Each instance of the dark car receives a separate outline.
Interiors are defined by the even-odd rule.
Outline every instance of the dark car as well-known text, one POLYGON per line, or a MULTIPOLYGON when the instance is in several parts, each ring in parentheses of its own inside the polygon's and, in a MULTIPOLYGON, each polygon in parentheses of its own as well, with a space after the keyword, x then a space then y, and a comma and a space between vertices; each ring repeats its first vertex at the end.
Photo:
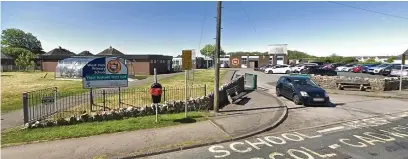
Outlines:
POLYGON ((392 70, 397 68, 401 68, 401 64, 391 64, 389 65, 382 70, 380 72, 381 75, 386 76, 390 76, 392 70))
POLYGON ((311 74, 325 76, 336 76, 337 74, 337 72, 331 69, 328 69, 324 67, 320 66, 305 66, 305 68, 304 69, 300 71, 300 73, 305 74, 311 74))
POLYGON ((329 97, 327 93, 324 89, 321 88, 308 77, 302 76, 281 76, 276 85, 276 95, 279 96, 283 96, 291 100, 297 105, 302 105, 302 104, 306 106, 313 105, 319 105, 328 106, 328 105, 330 101, 329 97))

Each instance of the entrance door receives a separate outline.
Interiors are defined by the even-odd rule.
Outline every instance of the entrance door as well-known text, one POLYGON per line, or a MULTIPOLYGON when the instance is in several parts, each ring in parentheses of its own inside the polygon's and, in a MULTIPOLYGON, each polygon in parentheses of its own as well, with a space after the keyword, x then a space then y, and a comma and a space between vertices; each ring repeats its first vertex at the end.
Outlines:
POLYGON ((255 62, 253 61, 250 62, 250 67, 248 68, 255 68, 255 62))
POLYGON ((255 61, 255 65, 254 68, 258 68, 258 61, 255 61))

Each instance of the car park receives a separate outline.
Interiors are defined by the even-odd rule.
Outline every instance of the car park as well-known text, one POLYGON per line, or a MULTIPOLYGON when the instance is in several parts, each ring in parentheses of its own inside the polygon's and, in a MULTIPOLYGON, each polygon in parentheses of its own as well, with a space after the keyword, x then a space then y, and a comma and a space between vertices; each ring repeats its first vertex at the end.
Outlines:
POLYGON ((304 67, 311 66, 316 66, 319 64, 313 63, 303 63, 305 64, 300 64, 293 67, 291 67, 291 71, 294 72, 300 72, 304 69, 306 68, 304 67))
POLYGON ((378 64, 367 64, 363 65, 361 72, 364 73, 368 73, 368 69, 371 67, 374 67, 380 65, 378 64))
POLYGON ((345 65, 336 67, 336 71, 343 72, 351 72, 352 68, 356 66, 355 64, 349 64, 345 65))
POLYGON ((403 78, 404 76, 408 76, 408 65, 404 65, 402 69, 402 72, 401 70, 401 66, 398 66, 391 70, 390 75, 392 77, 400 77, 402 74, 403 78))
POLYGON ((265 73, 269 74, 278 73, 284 73, 288 74, 291 73, 291 69, 290 65, 283 64, 281 65, 277 65, 270 68, 266 68, 264 72, 265 73))
POLYGON ((389 65, 383 69, 381 70, 379 74, 380 74, 384 76, 390 76, 392 70, 394 69, 401 68, 401 66, 400 68, 401 64, 391 64, 389 65))
POLYGON ((381 70, 388 66, 390 64, 380 64, 380 65, 372 67, 369 67, 367 72, 373 75, 375 74, 379 74, 381 70))
POLYGON ((337 72, 333 70, 329 69, 325 69, 324 67, 318 66, 308 66, 299 73, 304 74, 311 74, 325 76, 336 76, 337 74, 337 72))
POLYGON ((297 105, 306 105, 304 106, 319 105, 328 106, 330 99, 328 94, 325 90, 321 88, 314 82, 308 77, 304 76, 283 76, 281 77, 280 77, 276 85, 276 95, 279 96, 283 96, 291 100, 297 105))

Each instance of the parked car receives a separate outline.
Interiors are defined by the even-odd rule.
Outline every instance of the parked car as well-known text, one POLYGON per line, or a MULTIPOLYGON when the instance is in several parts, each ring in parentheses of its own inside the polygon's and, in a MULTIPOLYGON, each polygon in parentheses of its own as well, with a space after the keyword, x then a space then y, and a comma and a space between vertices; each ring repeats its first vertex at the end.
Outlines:
POLYGON ((304 69, 299 73, 306 74, 311 74, 325 76, 336 76, 337 74, 337 72, 333 70, 328 69, 324 69, 324 67, 318 66, 306 66, 308 67, 304 67, 306 68, 304 69))
POLYGON ((265 65, 259 68, 258 71, 262 71, 263 72, 266 68, 270 68, 276 65, 267 64, 269 65, 265 65))
POLYGON ((365 64, 364 66, 363 64, 362 71, 360 72, 364 73, 368 73, 368 69, 371 67, 374 67, 380 65, 378 64, 365 64))
POLYGON ((345 65, 336 67, 336 71, 343 72, 349 72, 353 69, 352 68, 356 66, 355 64, 349 64, 345 65))
POLYGON ((352 71, 354 73, 361 73, 363 68, 363 65, 358 65, 354 67, 353 66, 352 71))
POLYGON ((400 69, 401 64, 391 64, 389 65, 383 69, 381 70, 379 74, 383 75, 384 76, 390 76, 392 70, 398 68, 400 69))
POLYGON ((220 68, 229 68, 228 64, 226 63, 221 63, 220 66, 220 68))
POLYGON ((277 65, 273 67, 269 68, 266 68, 264 72, 268 74, 279 73, 284 73, 289 74, 291 71, 291 67, 288 65, 284 64, 282 65, 277 65))
POLYGON ((300 105, 302 104, 306 106, 313 105, 321 105, 328 106, 330 101, 328 93, 323 89, 321 88, 314 82, 308 77, 304 76, 281 76, 276 85, 276 95, 279 96, 283 96, 293 101, 296 105, 300 105))
POLYGON ((319 64, 313 63, 303 63, 305 64, 300 64, 293 67, 291 69, 292 72, 300 72, 304 69, 306 68, 304 67, 311 66, 316 66, 319 64))
POLYGON ((372 67, 369 67, 367 72, 373 75, 375 74, 379 74, 381 70, 388 66, 390 64, 380 64, 380 65, 372 67))
POLYGON ((314 63, 320 66, 326 64, 323 62, 311 62, 309 63, 314 63))
POLYGON ((401 73, 403 77, 406 76, 408 76, 408 65, 404 65, 403 68, 402 72, 401 71, 401 66, 394 67, 396 68, 392 70, 391 71, 391 72, 389 76, 394 77, 400 77, 401 75, 401 73))

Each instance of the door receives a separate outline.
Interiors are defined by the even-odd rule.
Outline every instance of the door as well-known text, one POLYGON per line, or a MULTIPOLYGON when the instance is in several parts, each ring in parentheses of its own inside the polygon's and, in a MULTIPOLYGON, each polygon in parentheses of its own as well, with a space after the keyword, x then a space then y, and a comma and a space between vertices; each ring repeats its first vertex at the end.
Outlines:
POLYGON ((251 61, 250 64, 250 68, 255 68, 255 62, 251 61))
POLYGON ((258 68, 258 61, 255 61, 254 68, 258 68))
POLYGON ((286 97, 291 99, 292 98, 291 96, 293 92, 293 90, 290 84, 290 80, 289 79, 285 79, 284 81, 283 79, 282 94, 283 95, 286 97))

